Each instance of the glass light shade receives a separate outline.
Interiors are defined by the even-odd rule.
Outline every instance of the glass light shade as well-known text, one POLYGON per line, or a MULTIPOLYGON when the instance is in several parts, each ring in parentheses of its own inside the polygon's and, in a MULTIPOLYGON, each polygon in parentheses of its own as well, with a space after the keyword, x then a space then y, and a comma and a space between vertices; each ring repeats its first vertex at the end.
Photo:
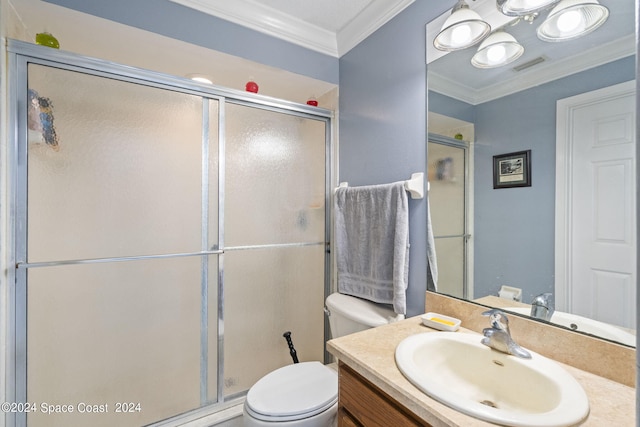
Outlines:
POLYGON ((489 34, 491 27, 487 22, 483 21, 479 14, 469 9, 468 5, 461 0, 453 9, 452 13, 447 19, 443 25, 442 29, 435 39, 433 43, 436 48, 443 51, 452 51, 464 49, 477 43, 489 34))
POLYGON ((593 31, 602 25, 607 19, 609 15, 609 11, 607 7, 599 4, 597 0, 562 0, 549 14, 545 21, 538 27, 537 32, 538 38, 544 41, 551 42, 556 42, 570 40, 583 36, 593 31))
POLYGON ((510 16, 520 16, 527 15, 538 12, 544 9, 552 6, 558 3, 561 0, 497 0, 496 5, 499 11, 505 15, 510 16))
POLYGON ((471 62, 474 67, 483 69, 500 67, 514 61, 524 53, 524 47, 516 41, 513 36, 503 31, 496 31, 484 40, 479 47, 477 52, 472 58, 471 62))

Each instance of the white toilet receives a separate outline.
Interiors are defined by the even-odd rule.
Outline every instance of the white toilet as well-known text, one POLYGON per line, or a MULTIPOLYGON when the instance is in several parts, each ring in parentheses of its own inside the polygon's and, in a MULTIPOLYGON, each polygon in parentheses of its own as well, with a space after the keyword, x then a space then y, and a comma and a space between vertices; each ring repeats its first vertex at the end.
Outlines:
MULTIPOLYGON (((243 421, 245 427, 331 427, 336 425, 338 390, 338 378, 336 370, 314 361, 287 365, 268 374, 259 380, 248 392, 244 406, 243 421)), ((329 317, 331 336, 335 338, 386 324, 395 316, 393 310, 368 301, 334 292, 326 300, 327 313, 329 317)))

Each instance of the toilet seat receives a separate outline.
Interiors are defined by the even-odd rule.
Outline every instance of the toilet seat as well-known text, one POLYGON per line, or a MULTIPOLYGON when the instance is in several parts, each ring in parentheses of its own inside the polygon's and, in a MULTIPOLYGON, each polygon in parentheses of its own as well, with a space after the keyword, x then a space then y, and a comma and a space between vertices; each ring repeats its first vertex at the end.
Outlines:
POLYGON ((245 408, 252 417, 265 421, 291 421, 310 417, 326 411, 337 403, 338 393, 338 378, 337 373, 319 362, 305 362, 289 365, 278 369, 268 374, 257 382, 248 392, 245 403, 245 408))

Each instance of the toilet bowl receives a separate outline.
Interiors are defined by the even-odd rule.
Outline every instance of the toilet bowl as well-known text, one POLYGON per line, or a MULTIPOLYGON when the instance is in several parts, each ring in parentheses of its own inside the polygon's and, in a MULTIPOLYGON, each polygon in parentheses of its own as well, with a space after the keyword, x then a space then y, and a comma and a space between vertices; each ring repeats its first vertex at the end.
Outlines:
POLYGON ((278 369, 261 378, 248 392, 244 407, 243 421, 246 427, 270 426, 323 427, 332 427, 337 410, 338 379, 337 372, 316 361, 288 365, 278 369))
MULTIPOLYGON (((316 361, 297 363, 280 368, 264 376, 253 385, 247 394, 243 411, 243 422, 245 427, 332 427, 336 425, 338 393, 338 376, 335 370, 316 361)), ((388 323, 395 315, 393 310, 368 301, 337 293, 329 295, 326 301, 326 309, 329 320, 332 339, 388 323)))

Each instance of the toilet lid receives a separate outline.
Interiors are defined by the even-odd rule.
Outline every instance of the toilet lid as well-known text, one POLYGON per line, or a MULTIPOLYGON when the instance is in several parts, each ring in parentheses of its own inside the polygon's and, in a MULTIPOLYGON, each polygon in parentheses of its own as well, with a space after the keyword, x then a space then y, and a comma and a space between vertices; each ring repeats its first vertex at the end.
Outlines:
POLYGON ((309 417, 324 411, 330 407, 337 401, 338 389, 338 378, 336 372, 320 363, 316 362, 305 362, 289 365, 278 369, 268 374, 257 382, 249 391, 246 398, 246 407, 249 413, 256 418, 264 420, 272 420, 276 418, 282 421, 291 420, 309 417))

